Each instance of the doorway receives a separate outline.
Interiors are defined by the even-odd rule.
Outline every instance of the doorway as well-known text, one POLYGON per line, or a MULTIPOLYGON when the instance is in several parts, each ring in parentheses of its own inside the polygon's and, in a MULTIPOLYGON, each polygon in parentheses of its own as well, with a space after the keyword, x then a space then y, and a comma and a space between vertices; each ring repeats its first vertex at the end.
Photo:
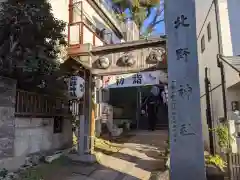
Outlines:
POLYGON ((149 124, 148 121, 147 109, 148 105, 147 105, 148 100, 150 97, 153 98, 156 103, 155 110, 157 118, 156 121, 156 129, 167 129, 168 127, 168 108, 167 104, 164 100, 162 96, 162 92, 164 91, 164 86, 157 86, 159 90, 158 95, 153 96, 151 92, 153 86, 143 86, 139 88, 139 102, 140 106, 139 111, 138 128, 144 130, 148 129, 149 124))
MULTIPOLYGON (((130 124, 131 129, 138 129, 147 130, 149 127, 148 118, 146 113, 141 112, 146 111, 147 106, 145 102, 151 95, 151 90, 153 86, 147 86, 131 87, 117 88, 113 88, 109 89, 109 102, 113 108, 113 122, 118 126, 122 124, 126 123, 130 124)), ((168 129, 168 114, 167 103, 164 103, 162 98, 161 93, 164 89, 164 86, 159 86, 159 93, 155 98, 157 102, 156 111, 157 116, 156 123, 156 129, 168 129)))
POLYGON ((113 108, 113 118, 114 124, 116 124, 118 126, 123 124, 126 123, 130 125, 132 129, 136 128, 137 118, 137 111, 138 107, 137 102, 138 104, 137 95, 137 87, 125 87, 123 88, 113 88, 109 89, 110 96, 109 99, 109 103, 113 108))

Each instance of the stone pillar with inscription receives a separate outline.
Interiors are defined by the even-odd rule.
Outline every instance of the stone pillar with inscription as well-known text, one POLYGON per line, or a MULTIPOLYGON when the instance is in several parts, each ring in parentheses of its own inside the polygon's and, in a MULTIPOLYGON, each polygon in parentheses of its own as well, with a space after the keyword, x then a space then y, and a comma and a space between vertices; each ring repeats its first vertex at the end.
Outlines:
POLYGON ((195 0, 168 0, 165 4, 166 30, 167 36, 168 64, 169 105, 169 118, 170 140, 170 180, 202 180, 206 179, 204 157, 204 150, 202 132, 202 127, 200 111, 200 92, 198 62, 197 48, 196 27, 195 4, 195 0))

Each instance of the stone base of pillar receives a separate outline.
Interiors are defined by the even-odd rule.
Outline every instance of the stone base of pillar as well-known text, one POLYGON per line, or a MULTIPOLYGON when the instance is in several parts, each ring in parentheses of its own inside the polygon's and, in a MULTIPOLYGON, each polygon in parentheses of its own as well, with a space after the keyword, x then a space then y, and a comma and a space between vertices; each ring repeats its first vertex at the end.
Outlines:
POLYGON ((96 156, 93 154, 86 154, 82 155, 74 154, 69 154, 68 157, 73 161, 77 163, 79 162, 80 163, 95 163, 97 160, 96 156))

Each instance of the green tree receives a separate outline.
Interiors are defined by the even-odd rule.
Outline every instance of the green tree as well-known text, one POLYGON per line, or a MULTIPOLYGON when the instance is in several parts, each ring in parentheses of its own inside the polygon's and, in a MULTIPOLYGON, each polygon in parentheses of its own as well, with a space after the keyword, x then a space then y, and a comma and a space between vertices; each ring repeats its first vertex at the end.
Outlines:
POLYGON ((163 17, 163 13, 164 9, 163 6, 163 2, 159 0, 112 0, 113 4, 118 7, 117 17, 122 21, 125 21, 129 19, 134 21, 138 25, 140 29, 144 29, 142 33, 143 34, 150 34, 153 32, 156 25, 164 21, 163 17), (151 15, 151 20, 147 25, 147 27, 143 28, 143 24, 146 19, 150 18, 151 15))
POLYGON ((64 22, 55 18, 52 13, 52 9, 50 3, 46 0, 8 0, 0 4, 1 8, 0 25, 0 74, 16 78, 20 83, 30 82, 36 85, 40 82, 48 75, 54 76, 54 73, 58 70, 59 64, 56 60, 60 51, 60 47, 66 45, 65 36, 63 33, 66 26, 64 22))

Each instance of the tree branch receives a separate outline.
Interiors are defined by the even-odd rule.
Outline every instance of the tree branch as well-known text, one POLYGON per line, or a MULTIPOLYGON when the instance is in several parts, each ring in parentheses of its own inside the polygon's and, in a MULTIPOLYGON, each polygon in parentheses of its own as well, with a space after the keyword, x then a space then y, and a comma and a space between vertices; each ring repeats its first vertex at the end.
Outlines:
POLYGON ((159 16, 161 16, 162 12, 163 14, 164 9, 163 7, 162 9, 160 5, 156 11, 156 13, 151 23, 149 24, 147 29, 148 33, 151 33, 156 25, 159 24, 159 23, 164 21, 164 19, 162 19, 158 20, 159 16))
POLYGON ((153 27, 154 26, 164 21, 164 19, 161 19, 153 23, 153 27))

